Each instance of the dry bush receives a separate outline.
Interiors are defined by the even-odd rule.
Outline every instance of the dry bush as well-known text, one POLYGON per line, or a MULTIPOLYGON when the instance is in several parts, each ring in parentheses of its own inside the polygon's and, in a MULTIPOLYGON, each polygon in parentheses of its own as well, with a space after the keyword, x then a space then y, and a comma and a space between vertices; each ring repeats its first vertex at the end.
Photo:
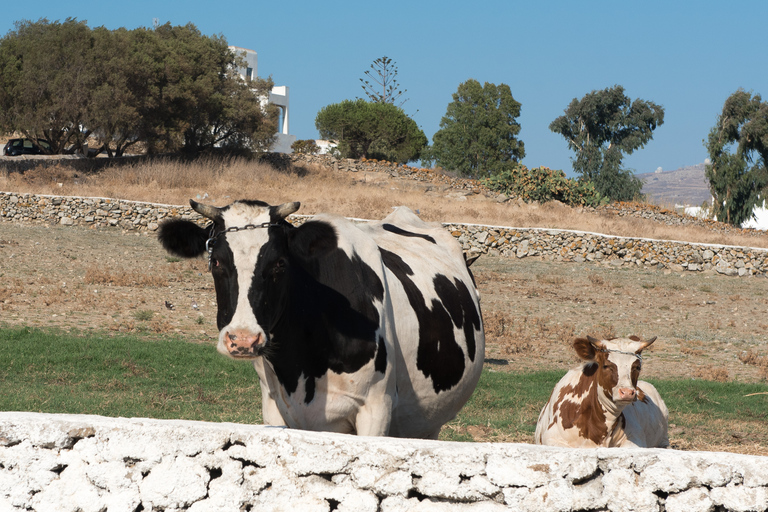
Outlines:
POLYGON ((524 316, 516 317, 504 312, 493 311, 484 313, 484 329, 487 343, 498 348, 500 354, 507 355, 526 353, 552 344, 569 343, 573 336, 573 327, 557 324, 550 324, 546 318, 524 316))
POLYGON ((167 279, 161 276, 150 275, 117 269, 105 270, 93 268, 86 269, 85 282, 89 284, 104 284, 118 286, 160 287, 169 285, 167 279))
POLYGON ((537 281, 543 284, 559 286, 565 283, 567 281, 561 276, 540 274, 536 276, 537 281))
POLYGON ((749 351, 744 351, 739 355, 739 359, 742 363, 756 366, 761 367, 768 368, 768 356, 762 356, 760 355, 752 349, 747 350, 749 351))
POLYGON ((70 291, 63 287, 52 287, 50 288, 44 288, 41 292, 41 298, 45 306, 49 306, 63 302, 68 301, 70 296, 70 291))
POLYGON ((602 286, 606 283, 605 282, 604 278, 598 274, 589 274, 588 278, 591 283, 596 286, 602 286))
POLYGON ((23 187, 28 186, 37 186, 51 188, 55 187, 59 188, 65 184, 68 184, 78 179, 83 179, 82 174, 62 164, 50 166, 39 166, 22 173, 11 173, 8 178, 11 184, 23 187))
POLYGON ((703 356, 706 352, 704 349, 704 343, 700 340, 689 340, 687 341, 681 341, 680 348, 681 353, 691 356, 703 356))
POLYGON ((426 191, 428 183, 416 188, 414 180, 392 180, 382 172, 370 184, 360 177, 366 173, 339 172, 322 165, 290 166, 284 169, 277 169, 268 164, 245 158, 208 157, 187 162, 176 159, 144 160, 129 164, 110 166, 99 172, 85 175, 68 170, 65 163, 45 169, 36 169, 23 174, 13 173, 0 179, 0 189, 31 193, 105 197, 181 205, 198 196, 207 203, 223 206, 237 199, 260 199, 272 204, 299 200, 303 205, 299 213, 308 214, 331 212, 345 216, 372 219, 381 218, 391 212, 392 206, 405 205, 418 212, 427 221, 475 223, 500 226, 572 229, 614 235, 757 247, 768 247, 768 238, 745 235, 736 230, 724 234, 699 225, 667 226, 656 221, 579 208, 573 208, 557 202, 523 204, 513 201, 499 203, 480 194, 465 197, 444 192, 426 191))
MULTIPOLYGON (((585 337, 588 335, 599 340, 605 340, 617 338, 616 330, 613 325, 593 325, 583 330, 583 333, 578 334, 581 337, 585 337)), ((573 341, 570 339, 569 343, 573 341)))
POLYGON ((694 371, 694 377, 697 379, 718 382, 726 382, 730 380, 730 376, 728 370, 722 367, 718 367, 711 365, 697 367, 694 371))

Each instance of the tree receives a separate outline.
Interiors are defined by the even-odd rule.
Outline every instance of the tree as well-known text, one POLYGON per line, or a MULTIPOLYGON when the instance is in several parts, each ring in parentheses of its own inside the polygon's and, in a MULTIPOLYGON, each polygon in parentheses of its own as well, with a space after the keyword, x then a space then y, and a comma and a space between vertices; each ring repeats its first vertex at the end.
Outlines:
POLYGON ((652 139, 652 132, 664 121, 664 108, 654 103, 639 99, 633 101, 625 95, 623 86, 616 85, 599 91, 594 90, 579 100, 573 99, 563 115, 554 120, 550 125, 550 130, 563 136, 577 156, 572 160, 574 171, 581 175, 581 179, 592 181, 600 194, 615 200, 629 200, 640 194, 642 183, 630 170, 621 167, 623 157, 642 147, 652 139))
POLYGON ((148 152, 184 150, 196 152, 218 146, 246 148, 256 151, 267 151, 274 140, 277 124, 277 107, 260 102, 274 86, 270 78, 245 81, 235 72, 237 59, 222 36, 203 36, 194 25, 174 26, 167 24, 150 29, 125 30, 89 29, 84 22, 68 19, 62 23, 42 19, 36 22, 22 21, 0 41, 0 129, 22 133, 26 138, 48 138, 55 154, 71 147, 80 150, 91 136, 109 156, 119 156, 138 141, 146 143, 148 152))
POLYGON ((706 144, 711 162, 706 167, 705 174, 710 183, 710 190, 714 199, 713 212, 719 220, 737 226, 754 217, 754 207, 761 204, 768 189, 768 102, 762 102, 759 94, 753 95, 740 89, 726 99, 722 112, 718 117, 716 125, 711 129, 706 144))
POLYGON ((354 101, 348 100, 327 106, 320 110, 316 118, 316 126, 322 138, 338 141, 342 156, 349 158, 376 158, 403 163, 418 159, 421 151, 427 145, 427 139, 422 130, 398 107, 389 103, 381 103, 367 102, 361 98, 354 101))
POLYGON ((69 18, 65 21, 50 23, 45 18, 36 22, 22 21, 16 23, 16 29, 8 33, 0 42, 0 87, 3 91, 0 107, 6 129, 19 132, 31 139, 43 138, 48 140, 54 153, 60 153, 71 144, 80 148, 91 132, 84 124, 90 105, 90 95, 95 85, 97 64, 93 58, 93 35, 85 23, 69 18))
MULTIPOLYGON (((397 77, 398 69, 393 60, 385 56, 375 60, 371 65, 369 70, 364 73, 371 81, 366 80, 362 78, 358 79, 362 82, 362 88, 371 102, 380 103, 387 103, 394 104, 407 90, 400 91, 397 77)), ((401 107, 408 99, 402 101, 397 105, 401 107)))
POLYGON ((503 83, 497 86, 487 82, 482 86, 475 79, 470 79, 459 86, 440 123, 440 128, 433 137, 433 144, 424 159, 428 162, 433 162, 440 166, 467 176, 490 176, 498 173, 525 156, 524 143, 516 138, 521 128, 516 119, 520 114, 521 104, 513 98, 509 86, 503 83))

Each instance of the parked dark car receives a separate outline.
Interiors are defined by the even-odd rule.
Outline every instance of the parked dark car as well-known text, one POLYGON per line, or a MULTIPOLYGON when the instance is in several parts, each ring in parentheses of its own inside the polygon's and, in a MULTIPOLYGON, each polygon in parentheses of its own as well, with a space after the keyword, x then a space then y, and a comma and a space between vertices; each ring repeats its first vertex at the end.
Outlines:
POLYGON ((41 139, 37 139, 37 146, 32 139, 24 138, 18 138, 16 139, 10 139, 3 148, 3 155, 10 156, 26 155, 49 154, 52 152, 50 144, 47 140, 41 139))

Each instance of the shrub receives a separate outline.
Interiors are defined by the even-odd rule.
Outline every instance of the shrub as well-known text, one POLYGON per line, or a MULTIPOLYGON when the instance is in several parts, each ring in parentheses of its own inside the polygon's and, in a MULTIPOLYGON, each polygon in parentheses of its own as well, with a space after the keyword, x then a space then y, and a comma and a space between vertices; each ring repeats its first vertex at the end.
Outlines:
POLYGON ((308 139, 306 140, 297 140, 291 144, 291 148, 295 153, 302 154, 316 154, 320 148, 313 139, 308 139))
POLYGON ((563 171, 540 167, 529 169, 523 165, 515 165, 507 168, 497 174, 482 181, 489 189, 509 195, 521 197, 526 202, 536 201, 545 202, 552 200, 557 200, 572 206, 598 206, 608 202, 607 198, 603 198, 596 190, 592 182, 568 179, 563 171))

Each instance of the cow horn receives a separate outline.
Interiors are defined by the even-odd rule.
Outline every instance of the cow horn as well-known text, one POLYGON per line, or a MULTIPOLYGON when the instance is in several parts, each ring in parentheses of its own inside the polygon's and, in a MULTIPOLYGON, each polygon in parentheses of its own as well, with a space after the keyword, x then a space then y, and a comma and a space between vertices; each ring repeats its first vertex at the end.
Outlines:
POLYGON ((203 216, 211 220, 215 221, 221 219, 221 208, 209 205, 202 204, 190 199, 190 204, 193 210, 197 212, 203 216))
POLYGON ((298 210, 300 206, 300 202, 291 202, 289 203, 285 203, 274 207, 273 211, 275 216, 282 220, 298 210))
POLYGON ((654 341, 658 338, 655 336, 644 342, 644 344, 642 348, 643 349, 647 348, 649 346, 654 343, 654 341))

